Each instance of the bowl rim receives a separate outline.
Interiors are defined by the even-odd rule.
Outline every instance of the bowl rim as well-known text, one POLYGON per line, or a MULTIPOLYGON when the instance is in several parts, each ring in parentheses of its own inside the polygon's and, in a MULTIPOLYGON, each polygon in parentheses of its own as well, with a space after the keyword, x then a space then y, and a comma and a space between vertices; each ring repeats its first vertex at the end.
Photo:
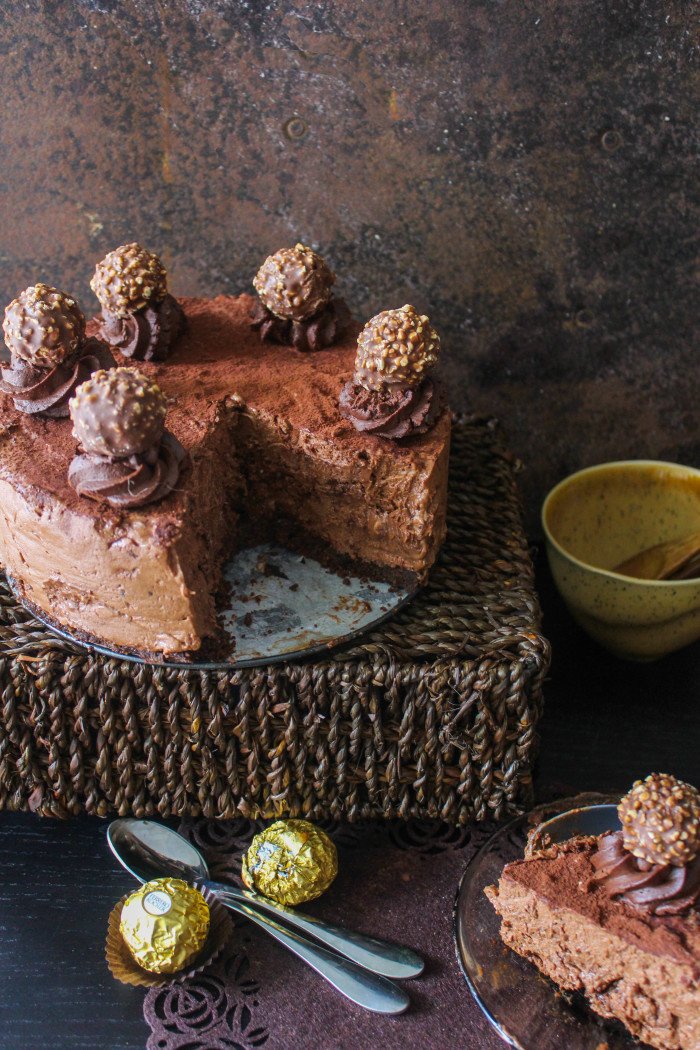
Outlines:
POLYGON ((563 557, 574 565, 595 575, 614 581, 627 581, 635 584, 662 590, 671 587, 686 589, 700 584, 700 577, 694 577, 682 580, 648 580, 596 567, 578 558, 563 547, 552 535, 547 522, 547 512, 552 501, 559 491, 578 478, 590 474, 594 474, 606 468, 617 467, 652 467, 675 468, 679 471, 693 475, 700 479, 700 469, 672 461, 645 459, 625 459, 621 460, 606 461, 586 467, 569 474, 552 487, 543 500, 540 517, 546 541, 563 557))

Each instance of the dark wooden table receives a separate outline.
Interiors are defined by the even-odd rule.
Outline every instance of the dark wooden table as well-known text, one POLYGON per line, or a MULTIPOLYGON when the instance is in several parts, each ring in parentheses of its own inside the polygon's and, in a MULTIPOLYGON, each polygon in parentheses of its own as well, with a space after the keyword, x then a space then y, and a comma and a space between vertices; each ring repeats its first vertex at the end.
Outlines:
MULTIPOLYGON (((133 879, 116 864, 105 842, 106 821, 85 817, 59 823, 26 814, 0 813, 0 1050, 144 1050, 149 1031, 142 1017, 143 992, 114 982, 104 963, 105 918, 114 903, 133 886, 133 879)), ((542 554, 537 555, 538 586, 545 618, 545 632, 553 644, 553 663, 545 694, 546 704, 536 776, 537 790, 546 792, 556 785, 575 790, 620 790, 652 770, 669 772, 700 785, 700 643, 648 666, 623 662, 604 653, 579 630, 556 595, 542 554)))

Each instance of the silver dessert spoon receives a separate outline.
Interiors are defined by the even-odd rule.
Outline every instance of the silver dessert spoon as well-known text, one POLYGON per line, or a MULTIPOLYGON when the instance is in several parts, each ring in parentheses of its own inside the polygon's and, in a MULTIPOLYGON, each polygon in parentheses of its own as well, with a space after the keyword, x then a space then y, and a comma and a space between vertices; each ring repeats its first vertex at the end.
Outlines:
POLYGON ((119 862, 141 882, 168 875, 178 877, 214 892, 222 904, 242 914, 259 925, 303 960, 348 998, 369 1010, 384 1013, 401 1013, 409 1006, 409 999, 404 991, 385 978, 389 976, 403 978, 417 976, 425 968, 422 959, 409 949, 334 926, 296 912, 248 890, 242 890, 211 880, 207 864, 197 849, 183 837, 165 825, 133 818, 120 818, 110 824, 107 833, 108 843, 119 862), (333 950, 328 950, 314 941, 320 941, 333 950))

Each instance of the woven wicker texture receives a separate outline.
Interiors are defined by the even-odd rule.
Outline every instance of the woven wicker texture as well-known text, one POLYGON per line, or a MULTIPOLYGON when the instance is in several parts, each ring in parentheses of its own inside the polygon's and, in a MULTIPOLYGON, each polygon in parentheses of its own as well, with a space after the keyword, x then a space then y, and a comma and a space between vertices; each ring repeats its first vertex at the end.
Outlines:
POLYGON ((510 457, 496 421, 471 418, 457 421, 453 433, 447 539, 428 585, 410 605, 359 643, 333 653, 331 658, 218 671, 133 664, 86 651, 58 638, 18 606, 0 575, 0 807, 67 816, 85 810, 94 814, 183 815, 357 819, 431 816, 457 824, 512 813, 529 802, 543 679, 549 664, 549 645, 540 633, 540 613, 510 457))

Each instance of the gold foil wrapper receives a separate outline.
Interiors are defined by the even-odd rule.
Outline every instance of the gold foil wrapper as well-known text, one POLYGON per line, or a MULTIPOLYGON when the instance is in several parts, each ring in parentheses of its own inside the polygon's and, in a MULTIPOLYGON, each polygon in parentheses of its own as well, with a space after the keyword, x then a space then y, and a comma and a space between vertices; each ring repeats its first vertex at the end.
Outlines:
POLYGON ((134 959, 145 970, 155 973, 175 973, 188 964, 200 950, 206 941, 210 921, 209 908, 201 893, 180 879, 162 878, 145 884, 127 898, 121 911, 120 932, 134 959))
POLYGON ((338 866, 336 846, 324 832, 305 820, 292 819, 278 821, 256 836, 242 862, 242 879, 246 886, 282 904, 295 905, 318 897, 328 888, 337 874, 338 866))
POLYGON ((115 905, 109 916, 105 947, 105 959, 114 978, 125 984, 140 987, 162 987, 172 982, 180 982, 188 980, 208 967, 221 955, 233 935, 232 913, 218 901, 215 894, 206 888, 201 893, 209 906, 210 916, 209 932, 203 948, 186 967, 174 974, 157 974, 145 970, 136 962, 125 942, 120 930, 121 913, 127 899, 126 895, 115 905))

